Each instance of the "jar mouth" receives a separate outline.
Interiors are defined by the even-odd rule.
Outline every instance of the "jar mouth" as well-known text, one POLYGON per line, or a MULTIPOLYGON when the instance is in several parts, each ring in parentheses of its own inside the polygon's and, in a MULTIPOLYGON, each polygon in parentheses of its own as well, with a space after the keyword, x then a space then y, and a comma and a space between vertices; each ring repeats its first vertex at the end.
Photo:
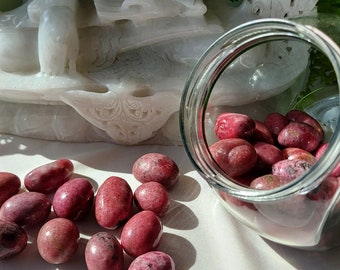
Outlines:
POLYGON ((335 163, 340 160, 340 127, 338 122, 329 142, 332 146, 332 150, 327 150, 319 161, 302 176, 284 185, 274 189, 266 190, 253 189, 237 183, 227 176, 223 170, 217 164, 210 153, 205 130, 205 116, 209 100, 217 80, 223 71, 239 56, 246 50, 262 43, 281 40, 296 40, 315 47, 326 56, 332 65, 336 74, 338 87, 340 83, 340 49, 329 37, 319 30, 311 26, 305 26, 295 22, 283 19, 274 19, 260 19, 245 23, 227 32, 212 44, 201 57, 190 74, 183 90, 179 113, 179 123, 183 144, 190 159, 197 170, 207 181, 213 187, 246 201, 256 202, 282 199, 295 194, 305 194, 317 186, 331 170, 329 160, 335 163))

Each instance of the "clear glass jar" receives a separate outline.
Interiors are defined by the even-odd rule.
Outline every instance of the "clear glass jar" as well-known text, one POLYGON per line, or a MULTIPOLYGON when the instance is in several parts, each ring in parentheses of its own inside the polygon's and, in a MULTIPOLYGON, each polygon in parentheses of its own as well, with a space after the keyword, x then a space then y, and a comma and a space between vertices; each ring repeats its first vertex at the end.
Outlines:
MULTIPOLYGON (((227 210, 242 223, 253 229, 262 236, 275 242, 304 249, 327 249, 340 245, 340 216, 339 187, 331 197, 314 198, 307 195, 322 189, 322 185, 340 160, 339 94, 340 76, 340 50, 336 43, 316 28, 291 21, 278 19, 262 19, 243 24, 224 34, 203 54, 190 75, 183 92, 180 109, 180 128, 184 145, 189 156, 198 171, 209 184, 227 210), (329 146, 321 158, 301 176, 277 188, 263 190, 250 188, 248 184, 244 184, 239 178, 229 176, 220 168, 213 158, 209 148, 217 139, 214 133, 214 124, 217 116, 223 112, 234 112, 246 114, 261 122, 270 112, 278 112, 284 114, 293 109, 303 110, 319 121, 325 131, 325 141, 329 142, 329 146), (311 60, 311 55, 316 51, 321 52, 334 70, 334 83, 324 87, 316 82, 311 82, 311 71, 316 60, 311 60)), ((337 188, 340 178, 335 178, 337 188)), ((318 81, 323 80, 324 76, 319 76, 318 81)))

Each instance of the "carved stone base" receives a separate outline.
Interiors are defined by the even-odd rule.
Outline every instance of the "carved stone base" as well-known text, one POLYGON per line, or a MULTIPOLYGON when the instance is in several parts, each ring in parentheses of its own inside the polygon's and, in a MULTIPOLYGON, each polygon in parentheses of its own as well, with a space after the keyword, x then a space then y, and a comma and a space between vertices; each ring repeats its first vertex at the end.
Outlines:
MULTIPOLYGON (((71 0, 52 1, 48 0, 27 0, 20 8, 0 14, 0 132, 42 139, 66 141, 107 141, 127 145, 147 143, 181 144, 177 117, 182 90, 191 70, 202 54, 219 36, 232 27, 249 20, 266 17, 285 18, 315 14, 316 0, 273 0, 239 1, 213 0, 209 1, 177 0, 87 0, 83 1, 71 0)), ((232 103, 236 100, 245 104, 264 90, 274 94, 290 84, 306 67, 308 56, 304 47, 287 53, 287 45, 277 44, 269 50, 261 47, 258 55, 245 55, 222 81, 221 90, 225 87, 240 87, 247 90, 242 97, 230 97, 217 93, 217 102, 232 103), (262 84, 255 87, 247 81, 257 68, 254 64, 258 56, 269 61, 264 67, 272 71, 272 79, 269 83, 259 80, 262 84), (290 59, 299 58, 292 74, 287 74, 290 59), (270 62, 272 52, 279 54, 280 59, 270 62), (272 86, 272 92, 265 90, 266 85, 272 86), (239 68, 245 70, 240 75, 239 68)))

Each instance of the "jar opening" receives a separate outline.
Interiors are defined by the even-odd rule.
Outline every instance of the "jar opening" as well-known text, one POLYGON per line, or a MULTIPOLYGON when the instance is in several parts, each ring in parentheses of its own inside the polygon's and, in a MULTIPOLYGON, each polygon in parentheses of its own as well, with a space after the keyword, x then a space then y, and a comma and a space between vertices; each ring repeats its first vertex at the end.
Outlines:
POLYGON ((340 128, 338 124, 339 112, 339 91, 338 87, 315 91, 313 98, 319 99, 323 94, 327 97, 318 103, 313 101, 313 106, 306 106, 311 97, 310 93, 304 98, 292 96, 292 91, 286 90, 304 86, 301 82, 305 83, 306 67, 310 64, 309 57, 313 49, 322 52, 334 70, 337 85, 340 86, 340 50, 336 44, 324 34, 313 27, 301 25, 292 21, 277 19, 262 19, 243 24, 233 29, 222 36, 205 52, 191 73, 184 89, 180 107, 180 128, 183 142, 188 154, 196 168, 211 185, 238 198, 248 201, 262 201, 275 200, 287 197, 297 193, 305 194, 319 184, 332 168, 331 164, 340 161, 340 128), (260 118, 266 113, 276 110, 280 112, 299 106, 314 113, 321 111, 323 116, 329 113, 330 103, 334 108, 336 116, 331 128, 333 136, 329 136, 329 142, 332 146, 332 150, 326 151, 322 158, 302 176, 280 187, 269 190, 256 190, 242 185, 226 174, 215 161, 209 149, 212 142, 211 136, 211 126, 220 108, 236 112, 241 109, 260 118))

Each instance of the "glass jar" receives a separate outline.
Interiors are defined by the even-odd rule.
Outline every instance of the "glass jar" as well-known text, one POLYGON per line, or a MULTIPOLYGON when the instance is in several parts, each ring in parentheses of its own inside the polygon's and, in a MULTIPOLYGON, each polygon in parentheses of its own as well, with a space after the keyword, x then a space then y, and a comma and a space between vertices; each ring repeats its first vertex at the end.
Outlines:
MULTIPOLYGON (((180 129, 186 151, 198 171, 209 184, 227 210, 241 222, 254 230, 262 236, 277 243, 304 249, 327 249, 340 245, 340 207, 338 182, 340 178, 333 177, 332 186, 336 185, 330 196, 327 192, 329 186, 324 184, 340 160, 339 96, 340 74, 340 50, 335 42, 318 29, 291 21, 278 19, 261 19, 243 24, 224 34, 203 54, 190 75, 184 89, 180 107, 180 129), (241 177, 232 177, 223 170, 214 159, 209 147, 218 140, 213 130, 217 116, 225 111, 246 114, 261 124, 267 115, 273 112, 277 112, 283 115, 294 108, 306 112, 321 124, 325 135, 324 141, 330 144, 320 159, 301 175, 283 185, 270 189, 254 189, 249 186, 250 181, 258 176, 253 170, 241 177), (320 84, 311 81, 313 66, 317 61, 310 59, 315 51, 321 52, 333 69, 333 84, 320 84)), ((318 77, 318 81, 323 80, 325 75, 329 81, 330 73, 318 77)))

